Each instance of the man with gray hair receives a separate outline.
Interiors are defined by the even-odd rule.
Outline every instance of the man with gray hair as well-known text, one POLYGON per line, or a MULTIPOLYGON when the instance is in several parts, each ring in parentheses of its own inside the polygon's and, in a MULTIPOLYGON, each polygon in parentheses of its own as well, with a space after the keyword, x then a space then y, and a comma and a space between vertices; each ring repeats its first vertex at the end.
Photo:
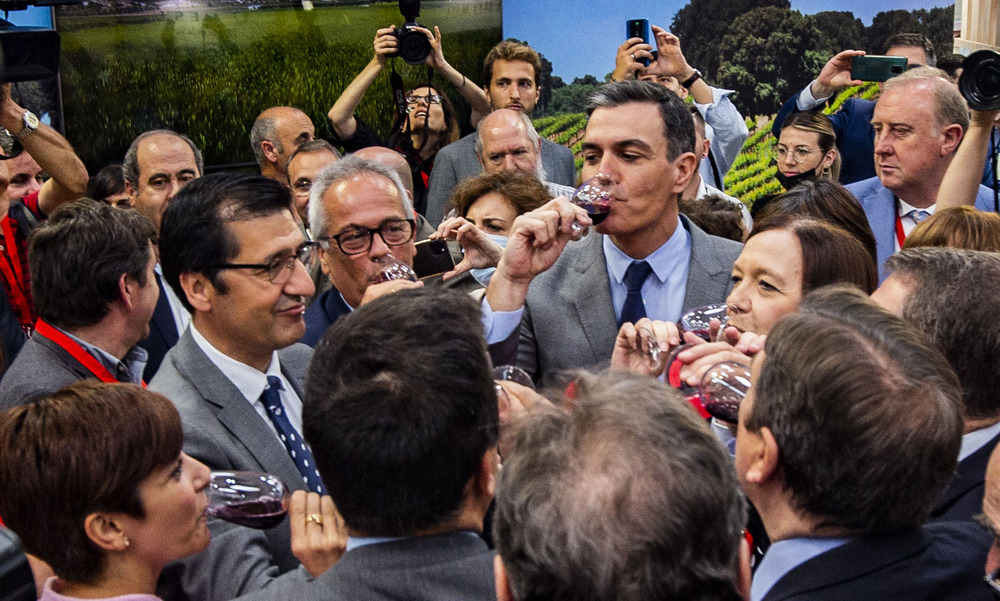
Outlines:
POLYGON ((533 175, 544 184, 553 197, 560 196, 572 197, 574 189, 568 186, 546 181, 546 172, 541 160, 541 140, 534 127, 529 116, 522 112, 509 109, 498 109, 489 114, 482 122, 477 132, 475 151, 483 169, 483 173, 491 174, 503 171, 519 170, 533 175))
MULTIPOLYGON (((143 132, 130 144, 123 161, 126 190, 132 207, 153 221, 158 235, 162 216, 171 200, 187 183, 202 176, 204 172, 202 153, 190 138, 167 128, 143 132)), ((149 323, 149 335, 138 343, 149 355, 143 375, 144 381, 151 381, 167 352, 178 340, 190 321, 190 314, 176 294, 165 282, 158 260, 154 270, 160 293, 153 316, 149 323)))
MULTIPOLYGON (((932 67, 919 67, 886 81, 881 95, 875 106, 872 123, 875 133, 874 157, 877 176, 847 186, 861 204, 876 238, 880 280, 885 278, 884 263, 889 256, 900 249, 906 237, 916 225, 934 213, 937 196, 942 180, 969 123, 968 110, 964 100, 944 72, 932 67)), ((981 210, 991 210, 990 189, 980 185, 975 205, 981 210)))
POLYGON ((250 133, 251 145, 262 175, 284 184, 288 181, 287 166, 290 156, 301 144, 313 140, 315 136, 315 128, 309 117, 302 110, 292 107, 280 106, 266 109, 256 118, 250 133))
POLYGON ((1000 254, 950 248, 912 248, 893 255, 886 262, 888 277, 872 296, 873 300, 900 316, 927 336, 949 361, 959 378, 965 410, 965 426, 957 471, 931 515, 934 520, 970 520, 978 513, 983 500, 985 472, 990 455, 1000 440, 1000 370, 1000 322, 995 317, 996 308, 1000 302, 1000 254))
POLYGON ((622 372, 584 377, 577 379, 571 409, 544 405, 528 416, 511 437, 511 449, 498 476, 494 525, 499 560, 495 567, 498 600, 569 599, 612 601, 620 599, 734 601, 745 598, 750 582, 749 548, 742 534, 746 516, 745 504, 730 456, 679 394, 653 379, 622 372))

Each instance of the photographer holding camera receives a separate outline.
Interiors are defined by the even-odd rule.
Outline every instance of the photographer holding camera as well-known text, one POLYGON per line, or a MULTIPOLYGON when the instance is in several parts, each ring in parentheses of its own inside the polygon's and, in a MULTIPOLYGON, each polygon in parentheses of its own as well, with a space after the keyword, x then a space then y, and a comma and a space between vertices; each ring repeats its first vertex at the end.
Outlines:
POLYGON ((440 31, 436 26, 433 33, 413 21, 419 12, 419 2, 400 2, 400 8, 408 22, 401 29, 391 26, 377 30, 374 42, 374 57, 347 87, 327 113, 338 139, 333 141, 343 145, 347 152, 370 146, 385 146, 403 153, 411 167, 415 187, 414 207, 421 214, 425 213, 428 180, 436 154, 442 147, 458 139, 459 129, 455 112, 448 97, 429 81, 414 87, 405 94, 406 115, 397 119, 387 140, 381 140, 371 127, 354 114, 363 97, 392 57, 399 56, 411 64, 424 64, 441 74, 472 106, 472 122, 475 123, 490 111, 490 105, 483 90, 451 66, 444 57, 440 31))

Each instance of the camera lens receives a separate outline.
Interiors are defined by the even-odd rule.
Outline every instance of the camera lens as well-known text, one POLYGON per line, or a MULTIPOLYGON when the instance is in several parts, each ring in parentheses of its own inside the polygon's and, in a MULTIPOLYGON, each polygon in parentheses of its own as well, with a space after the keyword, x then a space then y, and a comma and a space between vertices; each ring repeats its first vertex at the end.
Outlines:
POLYGON ((409 29, 401 31, 397 30, 398 50, 398 55, 407 63, 413 65, 419 65, 423 63, 429 55, 431 51, 430 43, 426 36, 420 32, 409 29))
POLYGON ((959 90, 972 109, 982 111, 1000 109, 1000 53, 989 50, 981 50, 970 55, 963 62, 963 71, 958 81, 959 90))

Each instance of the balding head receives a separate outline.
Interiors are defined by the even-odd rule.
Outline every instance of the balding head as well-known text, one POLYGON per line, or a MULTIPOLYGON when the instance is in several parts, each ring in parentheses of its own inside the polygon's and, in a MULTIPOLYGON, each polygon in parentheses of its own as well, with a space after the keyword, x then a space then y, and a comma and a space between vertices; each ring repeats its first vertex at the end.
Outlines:
POLYGON ((302 111, 293 107, 281 106, 268 108, 257 117, 250 134, 251 144, 262 175, 283 182, 287 180, 286 168, 288 157, 303 143, 315 138, 315 128, 309 117, 302 111))
POLYGON ((353 153, 354 156, 381 164, 393 170, 399 177, 410 198, 411 202, 414 200, 414 184, 412 172, 409 164, 402 154, 394 150, 385 147, 377 146, 370 146, 359 150, 353 153))
POLYGON ((499 109, 489 114, 480 125, 477 136, 476 151, 485 173, 491 174, 496 172, 518 170, 534 174, 542 182, 545 178, 544 173, 541 169, 541 141, 528 116, 522 112, 509 109, 499 109))

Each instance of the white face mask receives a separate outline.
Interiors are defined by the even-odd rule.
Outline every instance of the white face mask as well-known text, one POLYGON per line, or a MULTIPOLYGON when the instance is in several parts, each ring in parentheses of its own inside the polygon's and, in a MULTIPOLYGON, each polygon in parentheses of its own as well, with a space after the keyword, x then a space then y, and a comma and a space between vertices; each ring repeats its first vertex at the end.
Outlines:
MULTIPOLYGON (((471 269, 470 272, 475 279, 483 286, 488 286, 490 279, 495 271, 495 267, 480 269, 471 269)), ((485 234, 488 238, 502 247, 505 248, 508 237, 490 234, 485 234)))

